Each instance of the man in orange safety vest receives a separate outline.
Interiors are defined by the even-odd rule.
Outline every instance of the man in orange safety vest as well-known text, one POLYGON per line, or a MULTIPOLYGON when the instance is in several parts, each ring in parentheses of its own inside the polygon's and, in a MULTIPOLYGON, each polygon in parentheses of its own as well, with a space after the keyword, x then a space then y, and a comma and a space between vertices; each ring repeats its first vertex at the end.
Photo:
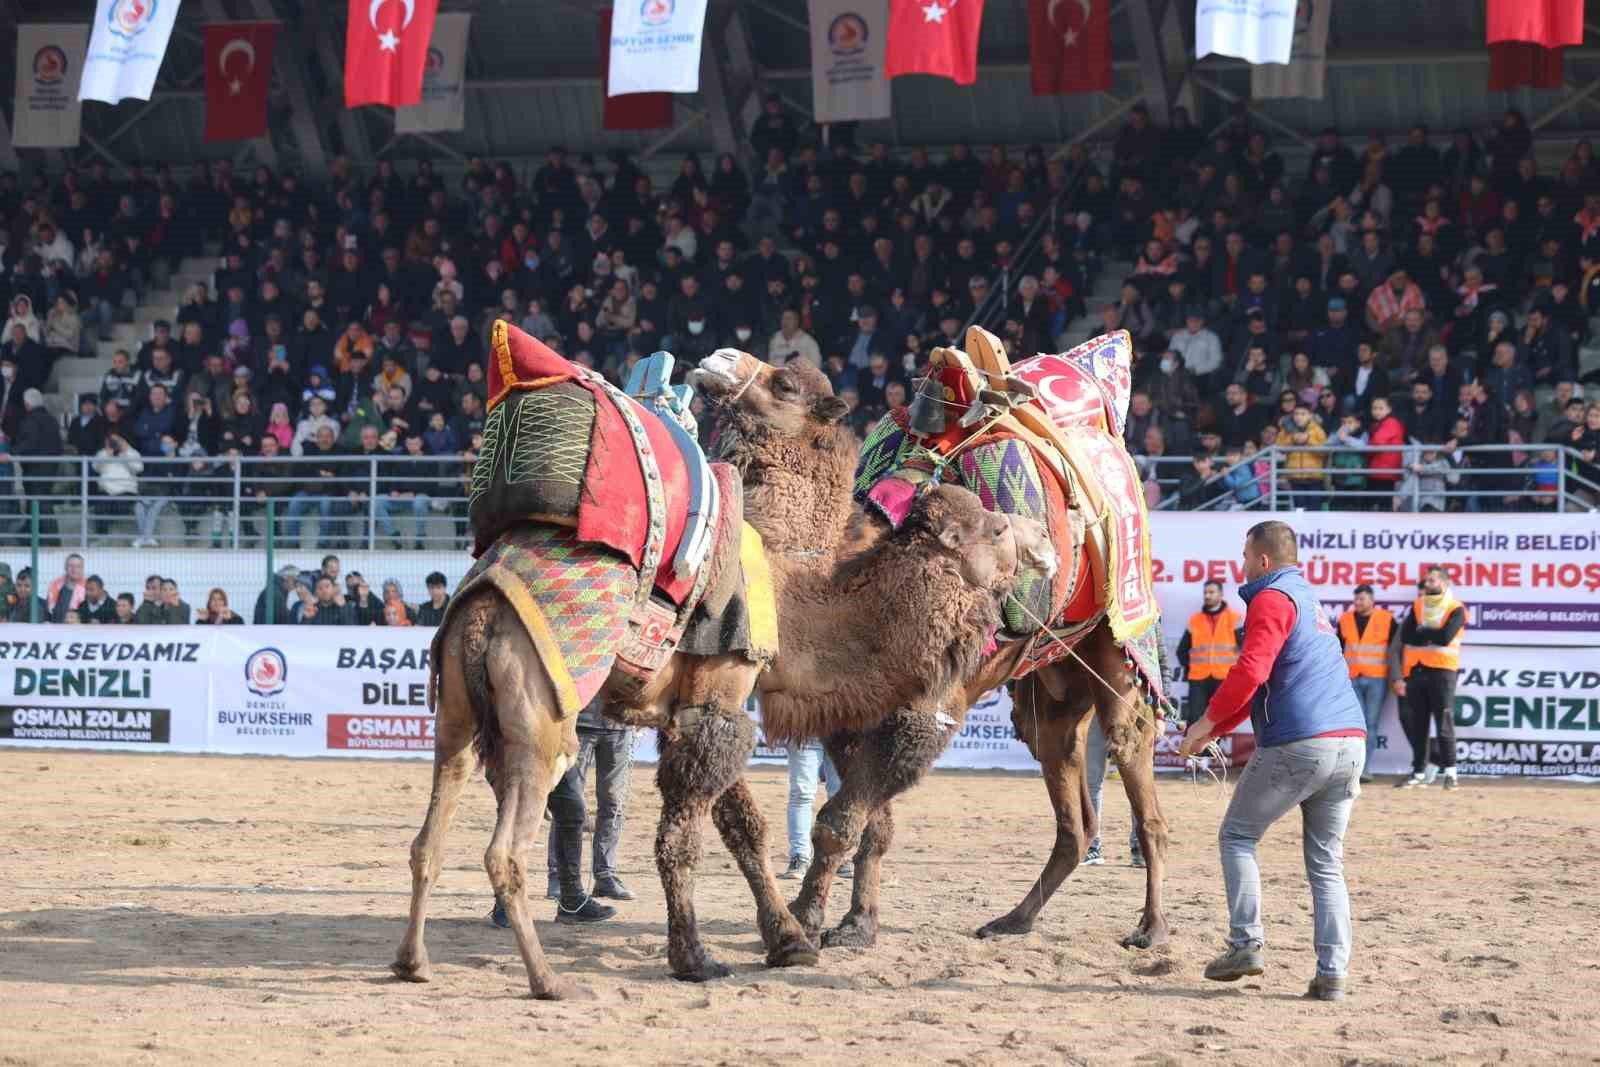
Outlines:
POLYGON ((1413 754, 1413 775, 1399 784, 1404 789, 1431 784, 1442 767, 1445 790, 1456 789, 1457 781, 1453 707, 1467 609, 1452 594, 1448 577, 1442 568, 1434 565, 1426 571, 1418 595, 1400 630, 1401 678, 1394 686, 1401 699, 1401 717, 1413 754), (1435 726, 1439 754, 1437 767, 1429 758, 1429 723, 1435 726))
POLYGON ((1176 653, 1180 665, 1186 670, 1189 688, 1184 721, 1191 724, 1204 714, 1212 697, 1238 656, 1242 618, 1226 605, 1221 582, 1213 580, 1204 583, 1202 609, 1191 616, 1176 653))
POLYGON ((1382 707, 1389 688, 1389 645, 1398 632, 1392 613, 1375 605, 1374 589, 1364 583, 1354 589, 1351 608, 1340 616, 1337 629, 1352 685, 1361 704, 1366 723, 1366 762, 1360 781, 1372 781, 1371 769, 1382 707))

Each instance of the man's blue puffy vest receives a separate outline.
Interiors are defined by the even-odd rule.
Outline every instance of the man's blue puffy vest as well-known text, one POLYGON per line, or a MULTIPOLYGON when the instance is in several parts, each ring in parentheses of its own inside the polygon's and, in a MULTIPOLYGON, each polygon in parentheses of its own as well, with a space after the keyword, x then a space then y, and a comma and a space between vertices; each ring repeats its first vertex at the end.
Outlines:
POLYGON ((1275 570, 1239 588, 1239 594, 1246 604, 1265 589, 1273 589, 1288 596, 1295 606, 1296 619, 1259 695, 1253 719, 1259 747, 1272 747, 1334 731, 1366 729, 1363 711, 1350 682, 1336 632, 1323 611, 1315 594, 1296 565, 1275 570))

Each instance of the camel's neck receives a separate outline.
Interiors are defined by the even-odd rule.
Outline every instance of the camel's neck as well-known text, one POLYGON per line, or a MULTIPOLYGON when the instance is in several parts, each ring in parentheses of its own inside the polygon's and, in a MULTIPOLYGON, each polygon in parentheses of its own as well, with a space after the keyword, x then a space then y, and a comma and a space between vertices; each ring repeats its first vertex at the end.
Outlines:
POLYGON ((831 560, 836 547, 842 542, 853 511, 854 450, 847 435, 841 433, 821 447, 802 445, 786 447, 781 455, 763 456, 763 462, 744 467, 745 519, 760 532, 769 552, 801 560, 831 560))

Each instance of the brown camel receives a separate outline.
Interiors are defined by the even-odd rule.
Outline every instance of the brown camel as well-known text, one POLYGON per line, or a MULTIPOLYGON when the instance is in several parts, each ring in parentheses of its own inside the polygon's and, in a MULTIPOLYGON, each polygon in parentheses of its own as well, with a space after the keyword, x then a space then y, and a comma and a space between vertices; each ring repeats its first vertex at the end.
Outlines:
MULTIPOLYGON (((772 568, 779 611, 781 658, 796 665, 778 673, 803 693, 811 671, 838 661, 840 644, 858 649, 855 666, 869 678, 896 678, 900 687, 868 689, 869 699, 920 707, 939 704, 978 660, 973 652, 999 623, 998 605, 1017 577, 1019 549, 1038 555, 1046 535, 1037 526, 985 511, 974 494, 948 486, 924 499, 902 529, 839 569, 836 583, 775 557, 772 568), (941 619, 942 625, 890 629, 905 619, 941 619), (885 587, 903 590, 895 599, 882 596, 885 587)), ((449 615, 437 640, 438 696, 434 785, 424 825, 412 847, 413 892, 410 921, 392 969, 405 980, 427 981, 432 971, 423 941, 427 897, 438 875, 443 839, 473 765, 474 748, 494 784, 500 812, 484 865, 512 927, 536 998, 559 999, 577 991, 546 963, 526 908, 527 854, 549 792, 576 752, 575 719, 561 717, 549 673, 513 609, 493 590, 472 594, 449 615)), ((657 727, 663 743, 657 777, 664 801, 655 852, 668 903, 669 961, 675 977, 698 981, 729 973, 706 952, 696 929, 692 896, 693 870, 701 853, 700 826, 707 809, 756 894, 758 921, 771 965, 815 963, 815 948, 782 904, 766 856, 765 823, 741 777, 756 738, 743 708, 758 668, 740 658, 679 656, 663 669, 644 696, 607 710, 627 722, 657 727)), ((807 384, 817 403, 785 408, 743 442, 743 454, 751 464, 810 462, 814 477, 825 482, 839 451, 820 442, 840 438, 841 404, 807 384)), ((794 518, 831 531, 837 525, 828 511, 818 510, 794 518)), ((829 705, 830 691, 811 690, 820 707, 829 705)))
MULTIPOLYGON (((1084 751, 1090 713, 1097 714, 1133 809, 1147 866, 1145 902, 1138 925, 1121 944, 1142 949, 1165 943, 1170 936, 1161 901, 1169 833, 1156 796, 1153 755, 1160 719, 1145 703, 1107 624, 1102 623, 1076 647, 1077 655, 1024 677, 1015 687, 1013 723, 1040 764, 1056 819, 1055 843, 1042 873, 1015 909, 980 928, 978 937, 1026 933, 1041 909, 1082 858, 1097 829, 1088 798, 1084 751)), ((763 692, 763 726, 770 740, 819 736, 842 776, 842 790, 820 812, 813 831, 814 859, 791 910, 812 937, 820 933, 835 871, 853 851, 856 861, 851 906, 841 923, 822 937, 822 945, 871 946, 877 934, 881 861, 893 838, 892 800, 926 775, 978 697, 1012 677, 1024 647, 1018 641, 995 648, 974 672, 962 675, 965 689, 939 712, 881 704, 876 711, 853 709, 854 726, 830 733, 814 730, 801 694, 763 692)), ((767 489, 763 497, 750 496, 745 516, 777 551, 808 550, 826 567, 827 547, 814 542, 796 544, 784 535, 794 515, 837 508, 838 484, 808 479, 802 467, 764 467, 740 457, 739 444, 751 425, 776 422, 785 408, 804 410, 832 390, 813 376, 791 376, 749 355, 723 350, 702 361, 691 379, 712 403, 723 426, 719 443, 751 482, 767 489), (768 500, 782 500, 782 511, 767 511, 768 500)), ((832 554, 842 556, 868 548, 889 528, 882 520, 854 507, 848 519, 831 527, 841 532, 832 554)))

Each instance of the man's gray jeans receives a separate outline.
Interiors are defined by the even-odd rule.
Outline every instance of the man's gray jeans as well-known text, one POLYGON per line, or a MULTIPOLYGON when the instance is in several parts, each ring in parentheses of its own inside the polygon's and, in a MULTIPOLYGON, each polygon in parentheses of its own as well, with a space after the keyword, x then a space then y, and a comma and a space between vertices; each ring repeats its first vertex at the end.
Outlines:
POLYGON ((1367 735, 1365 745, 1366 765, 1370 767, 1378 738, 1378 729, 1382 709, 1388 689, 1387 679, 1375 677, 1359 677, 1351 680, 1353 688, 1362 707, 1366 725, 1367 735))
MULTIPOLYGON (((631 774, 634 734, 632 729, 589 730, 580 727, 577 732, 579 749, 571 774, 575 775, 580 798, 592 767, 597 771, 596 790, 597 808, 593 844, 592 871, 596 878, 615 877, 617 848, 624 822, 631 774)), ((580 805, 572 812, 553 813, 548 849, 548 868, 550 879, 561 881, 563 893, 582 886, 582 852, 586 809, 580 805)))
POLYGON ((1269 826, 1297 806, 1302 810, 1304 862, 1312 893, 1318 974, 1333 977, 1345 977, 1351 950, 1352 932, 1348 894, 1343 871, 1343 842, 1364 765, 1364 741, 1359 737, 1309 739, 1257 750, 1240 778, 1218 835, 1230 917, 1229 945, 1264 944, 1256 845, 1269 826))

